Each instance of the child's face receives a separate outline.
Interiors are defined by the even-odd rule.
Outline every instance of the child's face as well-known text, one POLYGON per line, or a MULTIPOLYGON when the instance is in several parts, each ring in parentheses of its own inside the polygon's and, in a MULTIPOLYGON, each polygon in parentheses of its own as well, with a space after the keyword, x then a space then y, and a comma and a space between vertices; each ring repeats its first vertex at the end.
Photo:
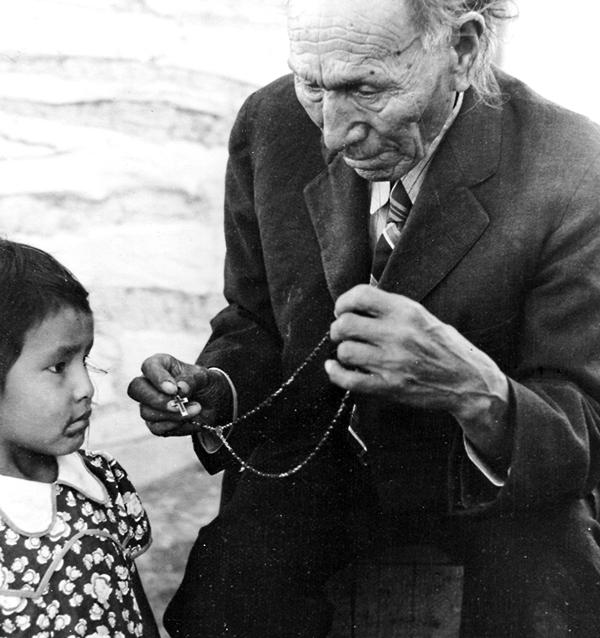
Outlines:
POLYGON ((82 445, 89 421, 93 388, 84 362, 93 344, 93 320, 90 315, 67 307, 50 316, 26 333, 22 352, 8 372, 4 391, 0 391, 0 469, 3 473, 30 478, 35 471, 36 458, 52 457, 71 453, 82 445))

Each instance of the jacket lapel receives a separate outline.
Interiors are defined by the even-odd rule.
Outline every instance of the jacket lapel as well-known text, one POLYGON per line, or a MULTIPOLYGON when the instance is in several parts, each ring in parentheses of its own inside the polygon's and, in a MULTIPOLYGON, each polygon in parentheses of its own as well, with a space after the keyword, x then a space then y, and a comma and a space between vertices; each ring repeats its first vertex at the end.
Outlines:
POLYGON ((438 150, 397 245, 390 258, 380 281, 381 288, 421 301, 455 267, 484 232, 489 223, 488 215, 474 195, 472 188, 489 178, 495 172, 499 159, 501 137, 502 111, 482 104, 475 104, 471 91, 465 97, 462 110, 438 150))
POLYGON ((329 163, 327 168, 305 187, 304 196, 320 246, 323 266, 328 288, 334 300, 345 291, 360 283, 368 282, 371 261, 368 232, 369 216, 369 192, 368 183, 347 166, 340 154, 329 163))
POLYGON ((380 281, 380 288, 406 296, 420 302, 452 269, 462 258, 483 233, 489 222, 488 217, 468 188, 454 189, 450 194, 435 190, 425 191, 411 212, 398 244, 389 259, 380 281))

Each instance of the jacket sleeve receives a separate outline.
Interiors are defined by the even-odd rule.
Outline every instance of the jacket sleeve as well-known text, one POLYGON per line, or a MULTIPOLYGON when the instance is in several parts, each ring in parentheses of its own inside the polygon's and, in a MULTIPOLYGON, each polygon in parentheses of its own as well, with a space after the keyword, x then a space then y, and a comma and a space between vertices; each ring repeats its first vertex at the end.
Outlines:
POLYGON ((589 494, 600 478, 600 163, 597 158, 572 189, 574 193, 563 213, 561 220, 544 246, 536 273, 529 283, 519 337, 519 365, 509 381, 511 396, 511 424, 514 429, 512 461, 509 476, 499 495, 499 499, 518 507, 551 502, 573 495, 582 496, 589 494))
MULTIPOLYGON (((261 244, 260 231, 254 207, 253 168, 252 163, 251 96, 240 110, 230 137, 225 190, 225 215, 224 220, 226 245, 224 294, 229 305, 211 321, 212 335, 196 362, 207 367, 218 367, 228 374, 236 388, 240 415, 256 406, 278 386, 281 380, 281 340, 273 315, 261 244)), ((252 450, 257 441, 255 428, 252 423, 242 423, 232 431, 229 440, 234 448, 244 457, 252 450)), ((232 462, 228 454, 223 448, 209 455, 195 439, 194 445, 198 456, 208 470, 215 473, 232 462)))

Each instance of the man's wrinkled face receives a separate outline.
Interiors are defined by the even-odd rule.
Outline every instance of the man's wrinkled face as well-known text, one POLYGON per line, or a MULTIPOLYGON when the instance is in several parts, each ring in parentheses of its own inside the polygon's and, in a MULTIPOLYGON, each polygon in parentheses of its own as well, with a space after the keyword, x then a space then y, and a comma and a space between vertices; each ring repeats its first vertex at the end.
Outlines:
POLYGON ((424 156, 427 147, 441 129, 451 110, 455 97, 454 71, 456 59, 449 44, 425 50, 404 0, 380 0, 368 3, 361 0, 293 0, 290 7, 289 22, 290 52, 289 64, 294 73, 297 97, 312 120, 322 129, 326 146, 329 150, 342 153, 346 163, 362 177, 371 181, 395 180, 405 174, 424 156))

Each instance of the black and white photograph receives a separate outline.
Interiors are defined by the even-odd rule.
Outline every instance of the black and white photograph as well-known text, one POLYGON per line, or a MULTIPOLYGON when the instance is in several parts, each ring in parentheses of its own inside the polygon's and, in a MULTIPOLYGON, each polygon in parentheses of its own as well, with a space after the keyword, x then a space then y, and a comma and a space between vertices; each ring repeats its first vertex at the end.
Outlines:
POLYGON ((538 0, 5 0, 0 20, 0 638, 598 638, 600 631, 600 95, 597 79, 600 9, 594 2, 538 0))

